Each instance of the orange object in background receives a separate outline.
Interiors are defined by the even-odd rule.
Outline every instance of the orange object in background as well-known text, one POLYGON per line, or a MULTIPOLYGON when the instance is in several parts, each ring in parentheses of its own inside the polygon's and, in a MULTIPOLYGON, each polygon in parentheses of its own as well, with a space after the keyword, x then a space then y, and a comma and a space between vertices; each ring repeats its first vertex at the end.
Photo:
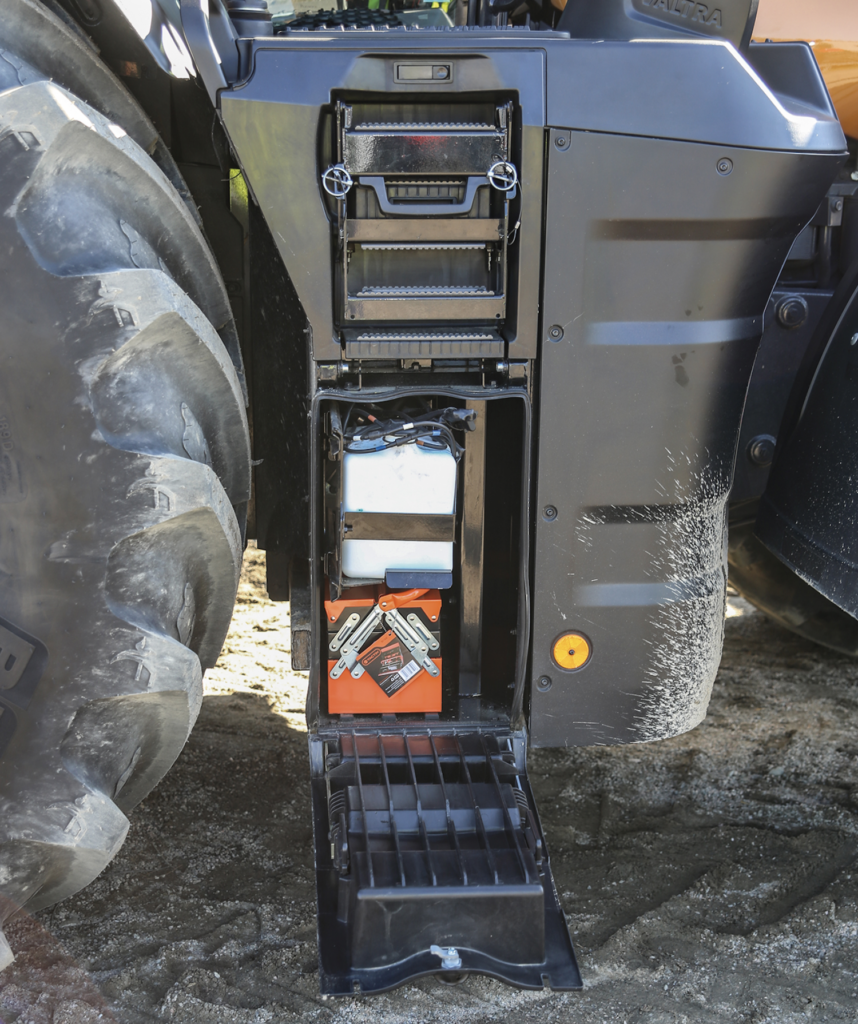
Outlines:
POLYGON ((844 42, 820 41, 812 47, 845 135, 858 139, 858 42, 844 42))
MULTIPOLYGON (((442 658, 431 658, 440 671, 436 677, 421 668, 389 697, 372 674, 385 659, 396 655, 397 640, 391 631, 382 626, 382 634, 359 655, 358 661, 366 670, 357 680, 347 671, 337 678, 331 678, 331 671, 337 663, 337 658, 328 660, 328 713, 333 714, 374 714, 440 712, 442 707, 442 658)), ((387 591, 382 585, 347 589, 338 601, 324 601, 330 641, 346 620, 348 614, 359 613, 363 619, 377 603, 384 610, 388 604, 404 615, 417 612, 428 631, 437 632, 441 609, 441 599, 439 590, 387 591)), ((398 666, 391 663, 389 674, 395 674, 398 666)), ((405 659, 400 653, 399 662, 405 659)))

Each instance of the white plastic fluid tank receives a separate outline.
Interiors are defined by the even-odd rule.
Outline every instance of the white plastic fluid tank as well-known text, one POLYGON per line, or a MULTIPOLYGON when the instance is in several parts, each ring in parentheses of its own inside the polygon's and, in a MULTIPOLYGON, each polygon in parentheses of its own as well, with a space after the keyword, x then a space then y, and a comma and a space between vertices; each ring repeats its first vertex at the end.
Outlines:
MULTIPOLYGON (((449 450, 433 450, 412 443, 376 452, 344 454, 344 508, 346 512, 376 512, 422 514, 450 514, 455 513, 457 462, 449 450)), ((380 540, 348 540, 343 541, 343 574, 353 578, 383 578, 387 570, 417 570, 450 572, 453 567, 453 542, 390 541, 380 540)))

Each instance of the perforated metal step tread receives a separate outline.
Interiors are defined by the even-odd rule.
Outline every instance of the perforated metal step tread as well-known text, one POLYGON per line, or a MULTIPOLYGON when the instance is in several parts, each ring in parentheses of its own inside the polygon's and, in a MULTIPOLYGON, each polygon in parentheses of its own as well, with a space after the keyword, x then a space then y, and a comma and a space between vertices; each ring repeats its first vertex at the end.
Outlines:
POLYGON ((436 286, 405 286, 376 285, 362 287, 355 297, 362 298, 396 297, 396 298, 480 296, 493 296, 497 293, 482 286, 460 285, 436 286))
POLYGON ((505 350, 505 342, 496 331, 479 329, 465 330, 401 330, 391 329, 366 331, 348 330, 344 332, 345 358, 350 359, 378 359, 437 358, 460 359, 503 359, 505 350))
POLYGON ((453 131, 480 132, 487 132, 495 134, 501 134, 501 129, 493 125, 482 123, 432 122, 389 122, 372 122, 354 125, 350 130, 357 131, 370 131, 375 132, 382 131, 399 132, 434 131, 449 132, 453 131))
POLYGON ((389 989, 419 975, 456 970, 484 973, 526 988, 580 989, 581 981, 562 911, 559 906, 524 762, 524 735, 494 731, 461 734, 435 727, 411 731, 351 731, 310 738, 319 917, 321 992, 336 994, 389 989))
POLYGON ((386 251, 390 250, 403 251, 444 250, 485 250, 487 242, 439 242, 413 243, 359 242, 361 248, 370 251, 386 251))
POLYGON ((350 174, 374 174, 419 176, 444 175, 483 175, 498 160, 506 159, 510 148, 509 118, 507 104, 496 108, 497 125, 485 122, 453 122, 445 119, 420 121, 369 121, 353 125, 354 110, 349 104, 339 103, 337 110, 341 128, 340 139, 342 163, 350 174))

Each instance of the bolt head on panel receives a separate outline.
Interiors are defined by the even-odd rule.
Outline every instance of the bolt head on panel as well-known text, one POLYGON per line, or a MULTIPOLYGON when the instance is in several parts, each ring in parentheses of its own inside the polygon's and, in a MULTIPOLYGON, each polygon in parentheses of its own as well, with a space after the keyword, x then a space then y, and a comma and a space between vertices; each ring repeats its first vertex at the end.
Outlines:
POLYGON ((808 303, 802 295, 790 295, 782 299, 778 304, 776 310, 777 319, 781 326, 787 329, 794 329, 802 326, 805 322, 809 313, 808 303))
POLYGON ((751 462, 760 467, 764 468, 770 466, 773 460, 776 446, 776 439, 773 435, 763 434, 752 438, 748 445, 747 453, 751 462))

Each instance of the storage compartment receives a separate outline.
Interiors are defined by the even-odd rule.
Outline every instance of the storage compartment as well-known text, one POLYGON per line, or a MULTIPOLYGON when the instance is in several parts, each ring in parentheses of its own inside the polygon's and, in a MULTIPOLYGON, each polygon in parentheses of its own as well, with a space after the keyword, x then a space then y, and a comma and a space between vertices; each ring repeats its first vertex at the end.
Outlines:
POLYGON ((330 715, 427 715, 452 720, 508 719, 523 690, 522 644, 526 650, 526 545, 522 536, 529 406, 523 390, 512 397, 493 396, 489 388, 471 394, 408 394, 357 404, 344 395, 322 399, 317 406, 319 479, 324 481, 324 526, 319 543, 324 627, 317 636, 320 713, 330 715))

